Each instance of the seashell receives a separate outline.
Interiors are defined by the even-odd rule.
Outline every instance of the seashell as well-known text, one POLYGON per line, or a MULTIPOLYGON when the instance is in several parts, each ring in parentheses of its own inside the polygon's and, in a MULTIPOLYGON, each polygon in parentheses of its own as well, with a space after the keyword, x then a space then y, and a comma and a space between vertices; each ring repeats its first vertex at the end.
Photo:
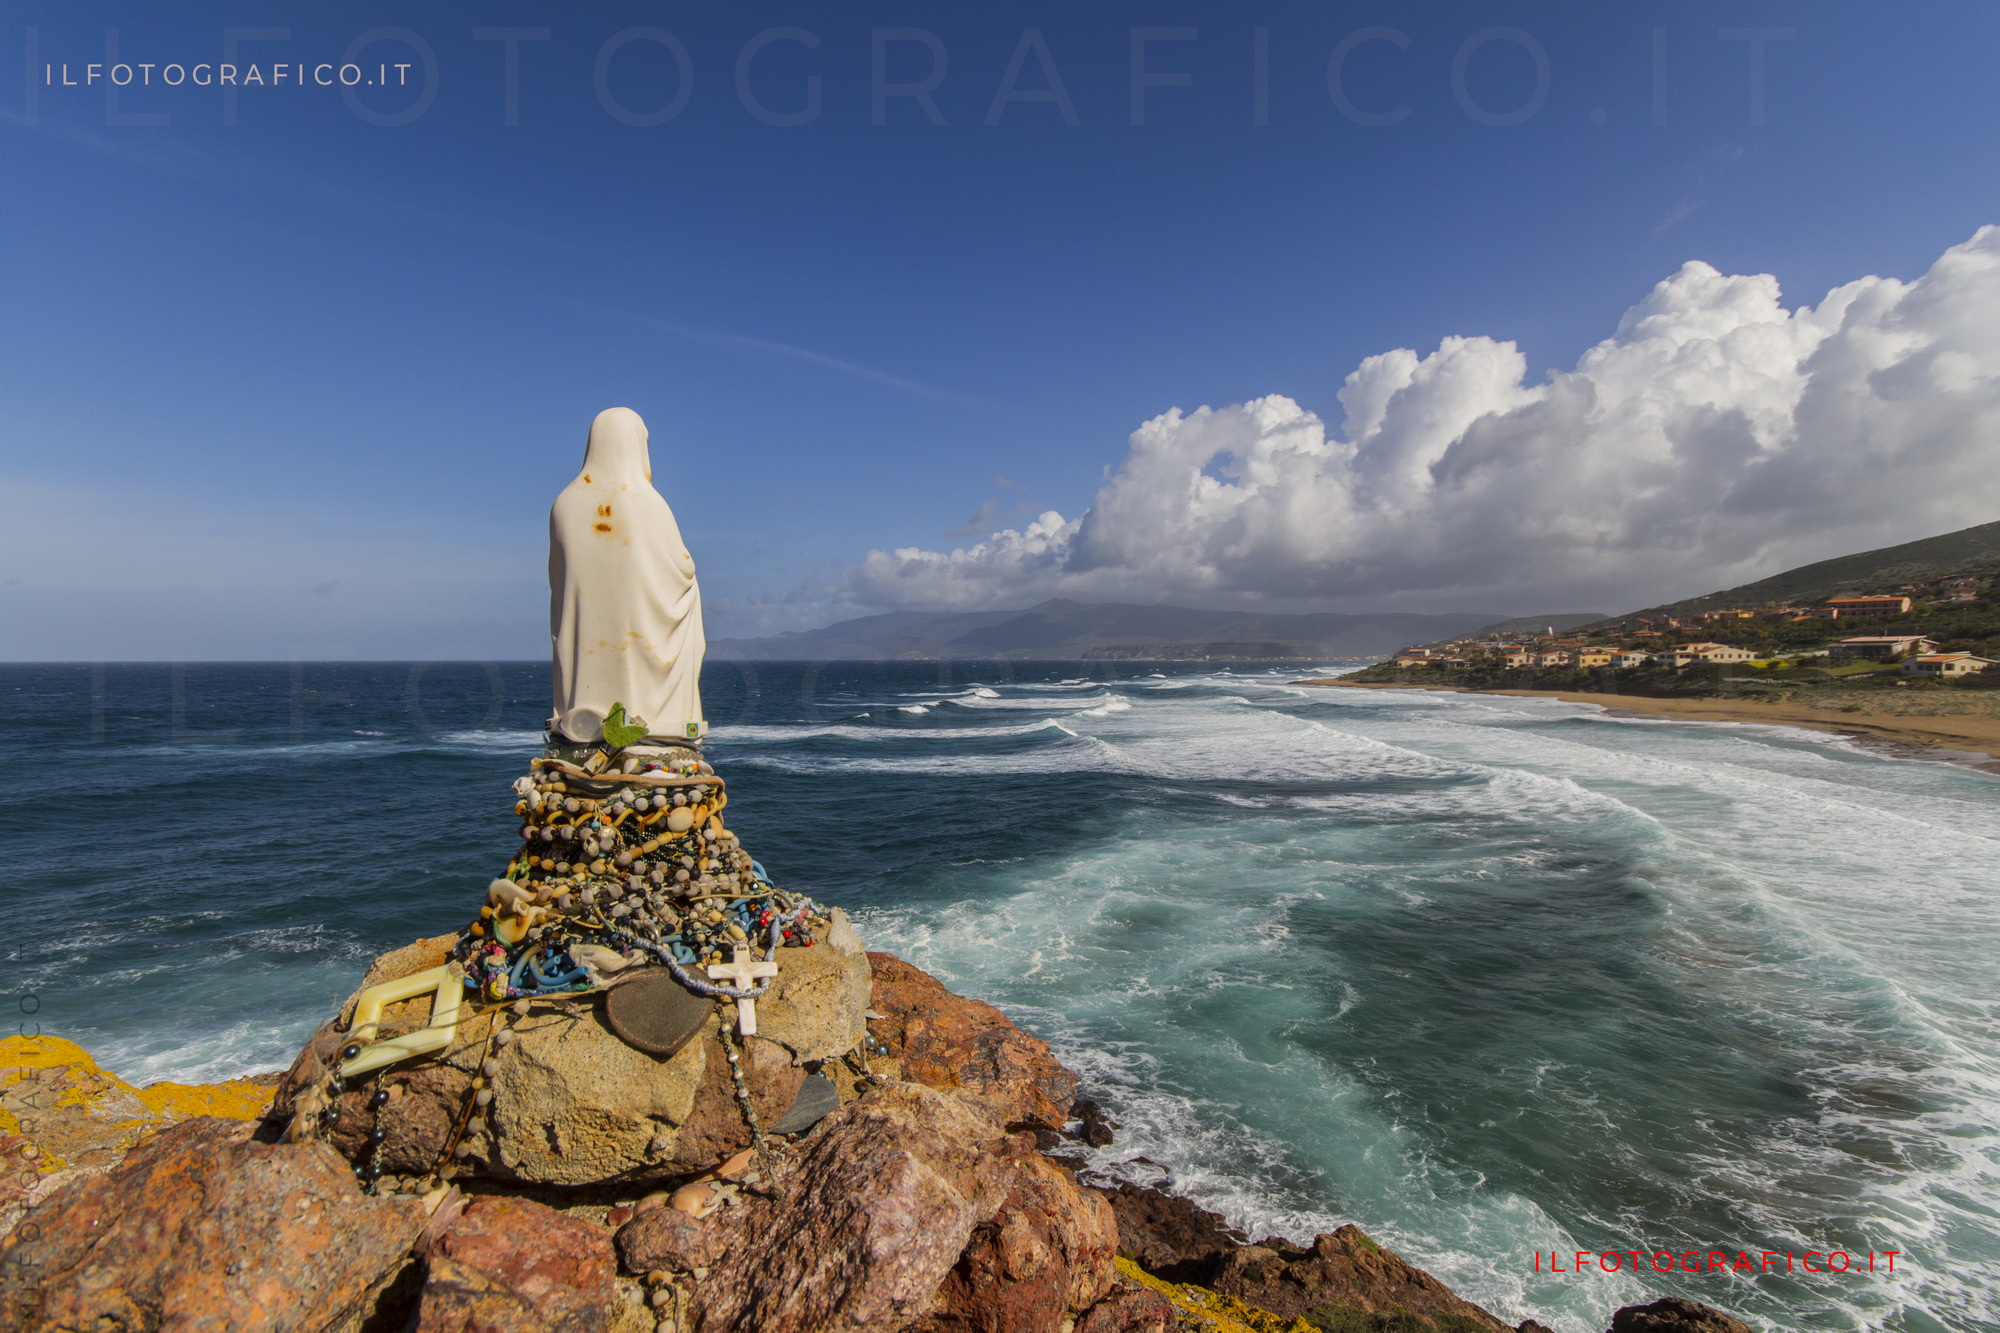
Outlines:
MULTIPOLYGON (((647 1211, 666 1205, 670 1197, 667 1191, 657 1191, 648 1194, 634 1203, 632 1207, 635 1214, 647 1211)), ((664 1280, 663 1274, 656 1280, 664 1280)))
POLYGON ((482 1108, 490 1105, 493 1099, 492 1089, 483 1088, 475 1093, 474 1100, 475 1104, 482 1108))
POLYGON ((601 859, 594 859, 589 866, 589 872, 593 875, 603 875, 607 869, 607 863, 601 859))
POLYGON ((686 805, 689 800, 685 792, 676 791, 671 798, 671 802, 673 806, 678 807, 686 805))
POLYGON ((616 864, 621 868, 626 868, 632 865, 635 858, 633 854, 629 851, 620 851, 615 858, 616 864))
POLYGON ((683 868, 675 871, 674 876, 675 882, 684 884, 688 882, 691 878, 689 870, 683 868))
POLYGON ((612 908, 610 914, 615 919, 621 919, 629 915, 631 909, 629 904, 619 903, 612 908))
POLYGON ((511 1030, 503 1029, 494 1035, 493 1041, 496 1047, 504 1048, 513 1041, 514 1035, 511 1030))
POLYGON ((667 1206, 692 1215, 698 1218, 705 1217, 719 1205, 713 1185, 706 1181, 695 1181, 676 1190, 668 1197, 667 1206))
POLYGON ((499 1071, 499 1061, 489 1058, 482 1062, 481 1069, 484 1076, 489 1079, 496 1077, 499 1071))
POLYGON ((516 1001, 512 1008, 514 1014, 518 1017, 526 1017, 530 1011, 529 1001, 525 999, 521 999, 516 1001))
POLYGON ((732 1156, 714 1170, 713 1175, 724 1180, 738 1180, 749 1170, 755 1159, 755 1148, 748 1148, 732 1156))
POLYGON ((573 815, 580 812, 582 805, 580 800, 576 798, 570 798, 564 802, 563 808, 568 813, 573 815))
POLYGON ((684 808, 676 808, 667 818, 667 825, 670 831, 677 833, 684 833, 694 826, 694 813, 684 808))
POLYGON ((732 940, 739 942, 747 941, 748 936, 740 924, 731 921, 728 926, 727 933, 732 940))

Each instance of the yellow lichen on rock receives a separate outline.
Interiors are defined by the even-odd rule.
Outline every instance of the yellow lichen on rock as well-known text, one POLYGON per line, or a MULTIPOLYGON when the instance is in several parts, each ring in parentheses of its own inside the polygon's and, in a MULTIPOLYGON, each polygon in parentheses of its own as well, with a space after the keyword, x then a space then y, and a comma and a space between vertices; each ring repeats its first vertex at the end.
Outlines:
POLYGON ((163 1127, 197 1115, 253 1120, 271 1098, 269 1080, 238 1079, 211 1085, 159 1083, 139 1090, 98 1065, 88 1052, 72 1041, 50 1036, 16 1036, 0 1039, 0 1232, 10 1226, 24 1208, 69 1178, 107 1170, 144 1137, 163 1127))
POLYGON ((272 1086, 247 1079, 235 1079, 216 1084, 194 1085, 166 1082, 152 1084, 137 1090, 138 1099, 158 1116, 169 1119, 180 1119, 195 1116, 209 1116, 241 1120, 255 1120, 272 1098, 272 1086))
POLYGON ((1287 1318, 1247 1304, 1235 1298, 1192 1284, 1176 1284, 1154 1276, 1129 1259, 1121 1256, 1116 1261, 1118 1271, 1127 1278, 1157 1291, 1173 1303, 1184 1328, 1190 1325, 1218 1333, 1320 1333, 1314 1324, 1299 1316, 1287 1318))

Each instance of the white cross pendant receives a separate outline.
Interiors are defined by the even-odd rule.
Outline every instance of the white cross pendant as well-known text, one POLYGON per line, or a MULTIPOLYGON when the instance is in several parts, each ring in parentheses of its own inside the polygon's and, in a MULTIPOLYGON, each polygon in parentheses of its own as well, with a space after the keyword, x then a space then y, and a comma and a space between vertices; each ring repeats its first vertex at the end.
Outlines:
MULTIPOLYGON (((710 964, 706 970, 711 979, 725 982, 738 989, 746 990, 751 988, 757 980, 778 975, 778 968, 775 961, 755 961, 743 946, 738 945, 733 948, 733 961, 726 964, 710 964)), ((755 999, 740 998, 735 1001, 737 1008, 739 1036, 756 1035, 755 999)))

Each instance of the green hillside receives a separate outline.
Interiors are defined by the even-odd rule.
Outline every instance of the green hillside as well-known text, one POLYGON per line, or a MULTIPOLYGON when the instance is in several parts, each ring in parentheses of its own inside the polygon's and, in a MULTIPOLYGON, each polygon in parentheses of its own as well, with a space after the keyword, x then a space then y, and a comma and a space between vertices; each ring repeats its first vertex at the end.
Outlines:
POLYGON ((1993 522, 1930 538, 1818 562, 1737 587, 1631 613, 1625 617, 1687 616, 1704 611, 1792 602, 1809 603, 1845 593, 1862 594, 1892 592, 1896 584, 1929 579, 1977 569, 1991 574, 2000 564, 2000 522, 1993 522))

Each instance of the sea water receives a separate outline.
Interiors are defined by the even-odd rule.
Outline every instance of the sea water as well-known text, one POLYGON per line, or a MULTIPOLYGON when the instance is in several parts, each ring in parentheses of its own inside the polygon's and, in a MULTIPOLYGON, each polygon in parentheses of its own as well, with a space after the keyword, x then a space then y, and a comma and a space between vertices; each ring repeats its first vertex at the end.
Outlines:
MULTIPOLYGON (((1551 700, 1295 686, 1298 666, 961 663, 711 664, 703 680, 734 827, 778 881, 854 911, 863 933, 1048 1038, 1121 1126, 1096 1170, 1182 1191, 1253 1235, 1303 1239, 1348 1220, 1499 1314, 1595 1333, 1616 1307, 1672 1293, 1712 1302, 1774 1329, 1969 1330, 2000 1326, 2000 888, 2000 780, 1949 764, 1878 757, 1823 733, 1638 719, 1551 700), (1846 1275, 1783 1270, 1806 1251, 1852 1255, 1846 1275), (1709 1269, 1711 1251, 1763 1267, 1709 1269)), ((0 850, 9 1028, 73 1038, 130 1081, 207 1080, 282 1066, 378 951, 461 925, 514 845, 509 784, 539 747, 548 673, 540 664, 398 664, 0 666, 0 741, 10 764, 0 850)))

